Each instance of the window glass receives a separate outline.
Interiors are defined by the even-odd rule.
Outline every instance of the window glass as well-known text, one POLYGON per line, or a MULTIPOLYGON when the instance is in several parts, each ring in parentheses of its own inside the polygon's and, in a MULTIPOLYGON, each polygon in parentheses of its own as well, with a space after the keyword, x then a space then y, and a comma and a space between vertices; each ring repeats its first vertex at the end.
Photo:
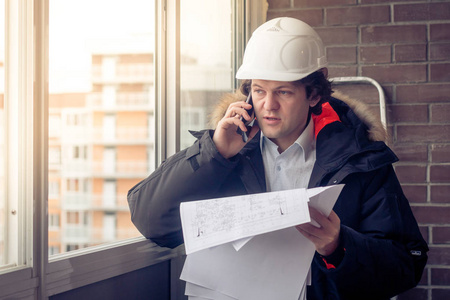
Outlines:
MULTIPOLYGON (((5 38, 5 22, 3 21, 0 24, 0 267, 5 264, 6 230, 7 226, 6 225, 7 220, 6 215, 5 178, 4 173, 5 175, 5 142, 4 138, 5 134, 4 111, 4 96, 5 74, 4 70, 5 56, 5 46, 4 42, 5 38)), ((0 20, 6 20, 5 19, 5 0, 0 0, 0 20)))
POLYGON ((191 145, 194 139, 187 130, 198 130, 209 128, 208 121, 208 116, 220 97, 223 93, 232 91, 233 85, 232 50, 232 1, 182 0, 181 4, 180 47, 180 87, 181 101, 180 118, 180 135, 181 139, 180 144, 181 149, 191 145))
POLYGON ((49 228, 49 255, 56 254, 123 239, 141 236, 131 222, 126 197, 128 190, 154 170, 155 154, 154 139, 155 122, 154 113, 155 103, 154 86, 154 42, 155 38, 154 23, 155 18, 154 1, 146 0, 49 0, 49 228))

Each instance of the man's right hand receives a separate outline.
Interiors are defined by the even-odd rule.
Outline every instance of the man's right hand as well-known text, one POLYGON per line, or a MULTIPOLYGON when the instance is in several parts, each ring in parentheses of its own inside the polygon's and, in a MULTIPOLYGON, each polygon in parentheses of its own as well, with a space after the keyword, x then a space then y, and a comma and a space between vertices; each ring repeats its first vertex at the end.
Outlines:
MULTIPOLYGON (((243 142, 241 135, 236 132, 238 125, 242 131, 248 131, 243 122, 240 119, 242 115, 246 120, 250 120, 251 118, 247 111, 252 107, 252 105, 242 101, 231 103, 223 117, 218 123, 213 136, 213 141, 217 149, 222 156, 228 159, 229 158, 236 155, 242 149, 246 143, 243 142)), ((255 123, 250 132, 248 140, 251 140, 259 130, 259 126, 255 123)))

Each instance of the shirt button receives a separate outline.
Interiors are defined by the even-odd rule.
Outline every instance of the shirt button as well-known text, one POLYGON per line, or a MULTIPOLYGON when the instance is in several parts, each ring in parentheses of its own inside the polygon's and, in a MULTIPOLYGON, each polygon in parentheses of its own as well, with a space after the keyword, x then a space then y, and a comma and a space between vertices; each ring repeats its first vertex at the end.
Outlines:
POLYGON ((280 171, 281 170, 281 166, 277 166, 276 169, 278 171, 280 171))

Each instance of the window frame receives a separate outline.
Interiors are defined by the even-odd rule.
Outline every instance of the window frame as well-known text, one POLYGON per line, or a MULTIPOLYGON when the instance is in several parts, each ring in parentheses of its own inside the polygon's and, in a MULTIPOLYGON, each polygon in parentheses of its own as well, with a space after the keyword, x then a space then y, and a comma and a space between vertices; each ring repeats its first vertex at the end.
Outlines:
MULTIPOLYGON (((48 257, 48 150, 48 114, 49 12, 49 0, 36 1, 20 0, 16 1, 6 0, 5 4, 6 42, 5 61, 16 63, 5 72, 5 78, 16 78, 5 85, 9 93, 17 93, 18 105, 25 109, 13 108, 19 128, 10 128, 9 136, 16 136, 22 144, 23 149, 33 149, 21 152, 17 150, 18 156, 11 163, 21 164, 17 168, 17 183, 8 182, 11 192, 15 191, 19 206, 18 211, 24 211, 16 225, 17 231, 24 232, 16 241, 17 249, 27 249, 18 252, 18 266, 0 269, 0 298, 4 296, 36 297, 41 299, 129 272, 171 259, 171 268, 178 271, 182 265, 180 258, 184 253, 184 246, 173 249, 161 248, 142 237, 130 239, 55 255, 48 257), (92 261, 101 262, 102 268, 91 269, 92 261), (22 118, 25 110, 27 118, 22 118)), ((157 48, 154 55, 156 104, 155 110, 156 126, 155 130, 156 142, 156 157, 154 161, 157 165, 169 156, 180 150, 180 53, 179 27, 180 17, 180 0, 155 0, 155 27, 157 48)), ((263 22, 267 11, 267 1, 231 0, 233 4, 235 31, 233 45, 235 50, 233 75, 241 62, 245 41, 248 40, 251 29, 263 22), (260 12, 255 14, 255 9, 260 12)), ((171 289, 173 295, 180 295, 179 278, 171 277, 171 289)))

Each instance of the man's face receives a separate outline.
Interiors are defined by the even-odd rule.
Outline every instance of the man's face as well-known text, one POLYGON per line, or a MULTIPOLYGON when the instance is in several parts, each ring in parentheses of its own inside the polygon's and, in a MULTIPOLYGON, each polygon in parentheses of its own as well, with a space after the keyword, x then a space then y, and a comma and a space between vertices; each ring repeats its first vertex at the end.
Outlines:
POLYGON ((295 85, 291 82, 272 81, 260 80, 252 80, 251 90, 254 107, 259 126, 265 136, 278 145, 280 153, 287 149, 298 138, 305 128, 309 112, 309 107, 315 105, 321 99, 315 99, 313 102, 306 98, 306 93, 304 85, 295 85))

